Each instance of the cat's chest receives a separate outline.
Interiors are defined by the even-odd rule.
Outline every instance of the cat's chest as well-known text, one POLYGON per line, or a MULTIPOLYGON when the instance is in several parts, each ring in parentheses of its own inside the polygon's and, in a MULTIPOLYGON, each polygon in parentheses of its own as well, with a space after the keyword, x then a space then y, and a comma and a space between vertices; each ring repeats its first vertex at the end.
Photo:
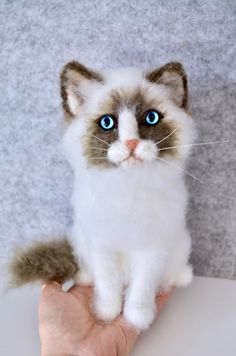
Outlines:
POLYGON ((119 175, 113 174, 86 175, 75 181, 74 192, 72 201, 75 212, 75 216, 76 222, 81 229, 81 233, 90 237, 96 235, 96 243, 100 244, 105 241, 110 246, 112 242, 126 243, 128 239, 131 244, 140 241, 155 240, 158 233, 159 236, 169 236, 176 229, 179 222, 183 220, 186 200, 186 194, 182 180, 172 176, 160 174, 155 170, 150 169, 145 171, 140 170, 123 172, 119 175))
POLYGON ((123 171, 99 172, 91 172, 79 176, 75 179, 73 199, 73 204, 75 209, 81 209, 80 214, 84 210, 94 211, 97 215, 111 212, 120 215, 124 210, 130 213, 139 210, 143 212, 151 210, 157 210, 162 206, 171 202, 173 206, 175 200, 174 195, 178 196, 182 188, 182 183, 180 179, 175 179, 167 172, 164 174, 148 167, 138 168, 123 171))

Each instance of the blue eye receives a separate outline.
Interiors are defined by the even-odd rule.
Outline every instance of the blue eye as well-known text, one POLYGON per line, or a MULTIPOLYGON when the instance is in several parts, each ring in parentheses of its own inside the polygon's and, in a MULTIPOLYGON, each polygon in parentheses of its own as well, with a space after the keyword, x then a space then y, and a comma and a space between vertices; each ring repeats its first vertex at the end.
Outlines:
POLYGON ((158 112, 151 110, 153 111, 149 111, 146 115, 145 119, 145 123, 149 125, 155 125, 159 122, 160 118, 160 114, 158 112))
POLYGON ((104 130, 107 131, 111 130, 115 128, 115 118, 109 115, 104 115, 98 122, 99 126, 104 130))

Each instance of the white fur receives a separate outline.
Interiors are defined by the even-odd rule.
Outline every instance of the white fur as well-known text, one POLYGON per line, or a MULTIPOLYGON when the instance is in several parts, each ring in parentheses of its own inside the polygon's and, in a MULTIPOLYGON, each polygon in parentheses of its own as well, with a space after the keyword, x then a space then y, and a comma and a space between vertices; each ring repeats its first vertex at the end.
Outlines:
POLYGON ((132 111, 126 108, 119 113, 119 125, 118 130, 119 134, 119 138, 121 142, 124 142, 129 139, 135 139, 139 138, 138 135, 138 130, 136 117, 132 111))
MULTIPOLYGON (((122 306, 122 294, 126 286, 124 310, 124 315, 129 322, 141 329, 148 328, 155 315, 155 294, 161 290, 168 290, 172 285, 185 286, 192 280, 192 271, 188 263, 191 246, 190 236, 186 227, 185 218, 187 195, 182 171, 161 161, 155 160, 156 144, 149 140, 140 140, 132 155, 125 143, 127 139, 138 138, 137 124, 133 112, 126 108, 119 114, 119 140, 111 145, 108 150, 108 159, 119 166, 114 168, 102 169, 88 166, 82 154, 81 140, 86 131, 89 115, 106 96, 110 89, 119 87, 133 88, 142 86, 142 73, 136 69, 122 70, 122 72, 112 71, 104 74, 107 81, 106 85, 98 84, 85 88, 86 101, 80 115, 68 128, 64 136, 64 145, 67 157, 75 173, 75 179, 72 200, 74 211, 74 223, 71 236, 72 243, 81 269, 77 276, 77 282, 84 284, 95 284, 95 306, 98 317, 104 320, 111 320, 120 313, 122 306)), ((159 101, 159 110, 165 113, 165 120, 176 120, 179 127, 180 144, 191 144, 194 136, 194 129, 192 120, 183 110, 178 108, 170 99, 170 91, 162 85, 154 85, 145 81, 144 89, 150 88, 149 96, 159 101)), ((189 153, 189 147, 180 151, 175 161, 183 165, 189 153)))

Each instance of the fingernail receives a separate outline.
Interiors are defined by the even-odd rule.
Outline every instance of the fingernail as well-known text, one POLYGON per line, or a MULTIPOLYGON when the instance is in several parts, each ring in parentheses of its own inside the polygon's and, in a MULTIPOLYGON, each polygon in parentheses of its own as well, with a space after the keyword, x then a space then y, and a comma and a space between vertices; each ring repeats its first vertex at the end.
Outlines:
POLYGON ((42 290, 47 286, 51 284, 57 285, 57 286, 61 287, 61 284, 59 282, 55 281, 49 281, 51 282, 47 282, 43 284, 41 288, 42 288, 42 290))

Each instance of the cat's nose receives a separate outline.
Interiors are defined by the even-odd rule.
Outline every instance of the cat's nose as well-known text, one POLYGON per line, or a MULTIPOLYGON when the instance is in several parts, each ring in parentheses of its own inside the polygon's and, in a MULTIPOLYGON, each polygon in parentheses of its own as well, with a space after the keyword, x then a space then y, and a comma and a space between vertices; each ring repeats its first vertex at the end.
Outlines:
POLYGON ((139 142, 139 140, 137 139, 128 139, 130 140, 126 140, 125 143, 128 148, 132 151, 135 149, 139 142))

